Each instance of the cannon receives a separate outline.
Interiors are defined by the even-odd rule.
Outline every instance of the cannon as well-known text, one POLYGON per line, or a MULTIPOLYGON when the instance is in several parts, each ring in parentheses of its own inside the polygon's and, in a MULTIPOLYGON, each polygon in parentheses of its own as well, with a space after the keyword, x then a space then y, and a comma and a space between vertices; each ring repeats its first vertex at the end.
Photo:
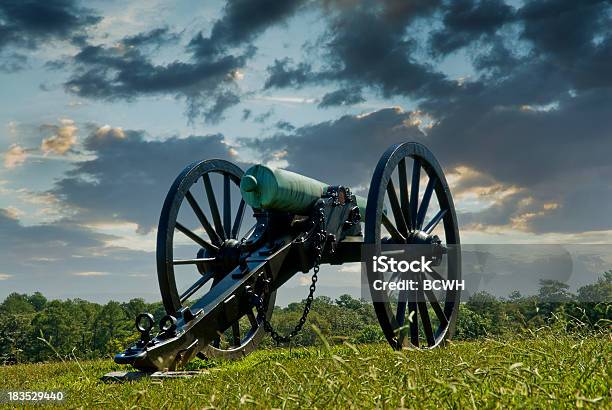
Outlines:
MULTIPOLYGON (((255 349, 267 331, 277 343, 288 342, 304 325, 313 300, 320 266, 324 264, 336 265, 361 261, 364 246, 379 250, 387 244, 430 248, 444 256, 446 265, 445 278, 461 279, 460 252, 446 250, 460 243, 455 210, 451 194, 441 167, 430 151, 421 143, 407 142, 391 146, 381 157, 374 171, 366 199, 356 195, 346 185, 332 185, 288 171, 255 164, 245 172, 226 160, 214 159, 198 161, 186 167, 174 181, 165 199, 158 225, 156 250, 158 281, 166 314, 156 326, 152 315, 144 312, 135 319, 141 339, 113 359, 120 364, 129 364, 144 372, 179 369, 195 357, 232 359, 243 357, 255 349), (270 323, 277 290, 296 273, 313 273, 302 317, 289 335, 279 335, 270 323)), ((376 315, 385 336, 392 348, 432 349, 442 344, 452 336, 458 310, 460 290, 452 288, 440 296, 423 290, 401 292, 397 297, 375 288, 372 283, 383 274, 368 270, 368 281, 376 315)), ((435 279, 443 276, 434 269, 430 275, 435 279)))

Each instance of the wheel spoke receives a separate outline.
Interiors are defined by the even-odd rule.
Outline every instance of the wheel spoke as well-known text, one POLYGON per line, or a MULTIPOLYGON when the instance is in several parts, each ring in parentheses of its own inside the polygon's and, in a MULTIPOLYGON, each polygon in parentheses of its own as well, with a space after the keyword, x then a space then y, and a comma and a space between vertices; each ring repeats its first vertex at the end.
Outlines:
POLYGON ((243 237, 243 238, 248 239, 254 232, 257 226, 257 224, 256 224, 252 226, 243 237))
POLYGON ((218 253, 219 249, 218 247, 208 242, 184 226, 177 221, 175 225, 176 229, 177 229, 189 238, 198 244, 202 247, 214 253, 218 253))
POLYGON ((231 234, 231 238, 237 239, 241 226, 244 215, 245 209, 245 200, 241 199, 234 222, 231 234))
POLYGON ((412 178, 410 199, 410 203, 412 220, 412 225, 413 229, 416 229, 416 220, 418 209, 419 184, 420 182, 420 169, 421 165, 420 163, 420 159, 414 158, 413 168, 412 173, 412 178))
POLYGON ((206 194, 213 219, 214 226, 219 236, 223 239, 225 239, 224 229, 222 225, 218 207, 210 179, 209 174, 204 174, 202 176, 205 187, 206 194))
POLYGON ((399 346, 403 346, 404 341, 408 332, 407 328, 404 326, 406 314, 406 310, 407 302, 402 300, 402 291, 400 291, 399 301, 397 308, 396 318, 398 325, 399 332, 398 337, 399 346))
POLYGON ((212 273, 210 273, 200 278, 184 292, 180 295, 180 299, 181 303, 183 303, 190 297, 195 293, 213 276, 212 273))
POLYGON ((382 223, 389 233, 395 240, 403 242, 405 239, 401 234, 395 227, 386 215, 383 212, 382 217, 382 223))
POLYGON ((247 312, 247 316, 248 318, 252 329, 255 329, 259 327, 256 317, 253 311, 249 309, 247 312))
POLYGON ((230 183, 231 183, 229 174, 224 174, 224 186, 223 190, 224 194, 224 201, 223 205, 224 209, 223 212, 225 237, 230 239, 231 235, 231 202, 230 183))
POLYGON ((196 215, 198 219, 208 235, 212 242, 217 245, 221 245, 222 241, 219 236, 213 228, 197 202, 191 193, 188 190, 185 194, 185 197, 196 215))
POLYGON ((417 217, 416 225, 416 229, 420 229, 422 227, 429 205, 431 197, 438 179, 434 177, 435 178, 430 178, 426 187, 419 209, 417 217))
POLYGON ((418 296, 417 302, 419 313, 420 311, 421 320, 428 345, 431 348, 435 343, 432 327, 429 315, 428 309, 423 290, 419 287, 417 298, 418 296))
POLYGON ((409 199, 409 195, 407 179, 407 172, 405 159, 401 159, 398 165, 399 184, 400 194, 400 201, 401 207, 406 224, 409 231, 413 230, 412 223, 412 218, 409 199))
POLYGON ((445 314, 434 293, 430 290, 425 290, 424 292, 440 322, 441 327, 444 328, 448 323, 448 319, 445 314))
POLYGON ((241 343, 239 320, 238 320, 232 324, 232 328, 233 344, 234 347, 239 347, 241 343))
POLYGON ((396 224, 398 230, 404 237, 408 237, 408 229, 400 206, 393 182, 390 178, 387 187, 387 192, 391 206, 392 211, 396 224))
POLYGON ((438 212, 426 226, 423 230, 425 233, 430 234, 436 227, 445 215, 447 212, 446 208, 438 212))
POLYGON ((398 301, 396 316, 396 319, 400 328, 404 325, 407 302, 407 295, 408 291, 406 290, 400 290, 398 301))

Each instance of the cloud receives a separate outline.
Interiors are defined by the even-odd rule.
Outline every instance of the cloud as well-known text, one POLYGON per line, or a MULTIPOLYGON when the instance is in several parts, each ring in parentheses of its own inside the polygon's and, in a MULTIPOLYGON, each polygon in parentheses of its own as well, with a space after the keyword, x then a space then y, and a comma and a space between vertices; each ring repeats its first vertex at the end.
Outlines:
POLYGON ((347 106, 357 104, 365 101, 365 99, 362 95, 361 89, 358 87, 350 87, 341 89, 325 94, 321 100, 319 104, 319 108, 326 108, 334 106, 347 106))
POLYGON ((156 283, 128 276, 132 273, 155 271, 154 247, 147 252, 127 249, 109 245, 117 236, 100 233, 69 220, 62 220, 51 223, 25 226, 4 209, 0 209, 0 258, 4 261, 0 280, 10 280, 10 287, 0 287, 0 299, 12 291, 32 293, 43 288, 48 296, 58 298, 77 297, 101 301, 112 297, 126 299, 142 296, 152 301, 160 299, 156 283), (122 286, 126 291, 117 288, 116 273, 122 274, 122 286), (88 284, 92 276, 96 276, 96 289, 92 291, 88 284))
POLYGON ((95 234, 88 229, 68 221, 63 221, 47 224, 28 226, 23 226, 16 217, 10 211, 0 208, 0 245, 2 252, 8 255, 13 253, 17 261, 20 255, 29 253, 29 257, 24 259, 25 260, 33 256, 56 259, 58 255, 66 256, 66 253, 78 254, 80 249, 87 249, 104 246, 104 240, 111 239, 110 235, 95 234))
POLYGON ((85 98, 113 101, 120 100, 132 101, 141 96, 172 95, 184 100, 186 104, 186 114, 190 122, 202 117, 207 123, 216 124, 224 118, 224 112, 239 103, 241 91, 236 83, 243 77, 241 70, 257 50, 250 42, 269 27, 292 15, 302 2, 293 0, 280 2, 267 0, 247 1, 237 0, 228 2, 223 10, 223 15, 213 26, 210 37, 206 37, 200 32, 190 40, 185 50, 191 57, 185 61, 175 61, 165 64, 157 64, 153 62, 154 53, 149 46, 153 45, 155 50, 168 42, 176 42, 177 35, 170 33, 167 28, 160 28, 133 36, 124 37, 117 45, 98 45, 86 44, 72 60, 73 73, 64 85, 67 91, 85 98))
POLYGON ((397 1, 376 2, 364 1, 346 8, 342 4, 330 3, 328 14, 328 28, 319 43, 325 60, 321 69, 314 69, 310 62, 300 62, 296 64, 288 58, 277 60, 267 68, 269 74, 263 88, 301 87, 307 84, 323 84, 333 82, 349 83, 354 87, 370 87, 381 93, 385 97, 396 95, 411 95, 417 97, 423 97, 429 95, 448 95, 458 88, 442 74, 426 63, 417 61, 413 56, 417 48, 417 41, 406 33, 407 26, 418 20, 429 16, 436 11, 439 2, 431 1, 419 1, 403 4, 397 1))
POLYGON ((505 24, 514 20, 514 9, 501 0, 461 0, 451 2, 443 6, 444 14, 442 18, 443 28, 434 32, 430 39, 430 44, 435 54, 448 54, 460 48, 467 46, 486 35, 492 35, 505 24))
POLYGON ((601 0, 583 2, 574 2, 570 0, 559 0, 543 2, 529 2, 518 11, 524 26, 524 30, 521 34, 522 38, 532 44, 539 57, 550 61, 556 71, 562 72, 575 87, 580 89, 612 86, 612 80, 608 74, 609 68, 612 63, 612 34, 609 29, 612 22, 612 3, 601 0))
POLYGON ((149 232, 157 223, 161 204, 172 182, 182 169, 193 161, 209 158, 223 158, 236 162, 234 149, 226 144, 222 135, 191 136, 184 138, 171 137, 165 140, 151 140, 144 131, 126 130, 106 125, 93 129, 83 143, 84 149, 91 153, 94 158, 75 163, 74 168, 55 184, 51 193, 61 201, 60 206, 70 209, 78 223, 132 222, 137 224, 140 232, 149 232))
POLYGON ((168 27, 159 27, 147 32, 143 32, 132 36, 128 36, 124 37, 121 43, 127 47, 132 47, 153 46, 154 48, 158 48, 167 43, 175 43, 180 39, 180 35, 177 33, 171 32, 168 27))
MULTIPOLYGON (((118 139, 120 140, 125 138, 125 133, 121 127, 112 127, 107 124, 97 128, 93 134, 96 140, 100 141, 101 140, 108 139, 112 141, 114 139, 118 139)), ((90 137, 90 142, 92 138, 90 137)))
POLYGON ((0 72, 6 73, 8 74, 17 72, 22 70, 27 67, 27 57, 23 54, 14 52, 3 55, 0 54, 1 59, 0 64, 0 72))
POLYGON ((299 88, 306 83, 315 81, 322 76, 313 73, 311 65, 303 62, 299 63, 297 66, 293 66, 293 60, 287 57, 280 60, 275 58, 274 64, 266 68, 268 75, 264 85, 264 89, 292 87, 299 88))
MULTIPOLYGON (((606 183, 612 171, 608 152, 612 152, 611 127, 607 119, 612 93, 612 82, 607 72, 612 64, 612 4, 602 1, 578 2, 559 0, 528 2, 516 9, 503 1, 463 1, 441 4, 435 2, 411 3, 412 9, 396 11, 396 2, 382 2, 373 7, 367 1, 345 7, 331 2, 327 10, 327 30, 318 43, 323 62, 277 59, 268 68, 268 76, 264 88, 301 88, 307 85, 345 85, 377 93, 383 97, 406 96, 416 102, 417 108, 410 113, 386 109, 368 115, 380 122, 372 129, 358 116, 346 116, 339 120, 296 129, 293 133, 257 143, 263 152, 272 156, 280 147, 288 152, 284 159, 295 170, 307 169, 320 178, 341 177, 328 153, 349 152, 348 158, 360 166, 341 171, 357 183, 364 181, 372 152, 379 152, 383 143, 371 145, 378 138, 384 139, 384 147, 392 141, 416 138, 426 143, 451 173, 462 167, 472 169, 482 185, 463 177, 461 190, 468 201, 480 201, 480 208, 462 214, 462 222, 472 225, 510 227, 530 232, 575 232, 611 229, 610 218, 612 188, 606 183), (471 56, 473 74, 459 80, 449 78, 436 64, 461 49, 471 56), (351 138, 347 135, 361 122, 367 131, 351 138), (405 123, 413 129, 403 136, 396 129, 405 123), (316 150, 320 157, 309 155, 316 150)), ((323 98, 344 102, 342 91, 330 93, 323 98)))
POLYGON ((280 2, 272 0, 230 0, 225 5, 222 18, 216 21, 211 31, 211 35, 206 39, 200 31, 190 42, 189 46, 197 58, 208 58, 212 56, 225 53, 229 47, 235 47, 248 42, 271 26, 291 16, 305 1, 301 0, 289 0, 280 2))
POLYGON ((556 109, 539 111, 523 110, 518 106, 489 109, 484 98, 474 106, 461 105, 441 120, 433 123, 423 132, 423 124, 415 119, 427 113, 404 111, 398 108, 389 108, 362 115, 347 115, 337 120, 301 127, 290 133, 281 133, 264 140, 241 140, 242 144, 250 146, 262 155, 265 161, 277 163, 281 159, 285 167, 332 184, 346 184, 353 187, 368 186, 375 166, 383 151, 391 144, 408 141, 422 142, 430 148, 444 166, 460 209, 460 221, 464 226, 501 227, 529 232, 563 232, 568 233, 612 229, 612 223, 606 215, 612 213, 612 189, 607 182, 612 176, 608 152, 612 152, 612 140, 606 137, 609 129, 606 125, 607 105, 603 103, 610 96, 593 93, 561 102, 556 109), (338 161, 338 154, 347 160, 338 161))
POLYGON ((91 277, 106 276, 111 274, 109 272, 91 271, 85 271, 83 272, 73 272, 72 275, 76 276, 87 277, 91 277))
POLYGON ((43 139, 40 148, 45 155, 52 153, 63 155, 71 149, 77 143, 77 136, 76 134, 78 130, 73 120, 69 119, 60 119, 60 126, 47 126, 46 128, 52 129, 54 133, 52 136, 43 139))
POLYGON ((0 66, 2 71, 12 72, 22 69, 26 66, 26 57, 14 49, 35 49, 53 40, 70 41, 76 44, 82 42, 87 35, 87 28, 98 23, 100 19, 92 10, 82 7, 74 0, 36 0, 32 1, 4 0, 0 4, 0 54, 3 62, 0 66))
POLYGON ((12 144, 4 155, 4 167, 8 169, 13 169, 20 165, 24 163, 28 156, 28 151, 21 146, 17 144, 12 144))
POLYGON ((247 54, 237 56, 229 55, 213 59, 199 60, 193 63, 176 61, 165 65, 154 65, 147 51, 136 46, 128 48, 118 45, 108 47, 90 45, 83 48, 74 58, 74 72, 65 85, 66 90, 81 97, 111 101, 120 100, 133 100, 140 96, 169 94, 178 96, 186 100, 188 117, 192 119, 202 116, 210 122, 217 122, 221 117, 221 112, 238 102, 236 85, 231 73, 245 65, 247 54))
POLYGON ((253 119, 254 122, 262 124, 266 122, 272 116, 274 112, 274 109, 271 109, 258 115, 253 119))
POLYGON ((276 122, 275 126, 277 129, 289 132, 294 130, 296 127, 292 124, 286 121, 281 121, 283 120, 276 122))
MULTIPOLYGON (((217 96, 217 98, 213 105, 206 111, 205 116, 210 123, 215 124, 220 122, 224 118, 223 113, 229 108, 239 103, 240 99, 238 95, 231 91, 225 91, 217 96)), ((196 111, 200 109, 194 107, 189 109, 192 111, 196 111)))

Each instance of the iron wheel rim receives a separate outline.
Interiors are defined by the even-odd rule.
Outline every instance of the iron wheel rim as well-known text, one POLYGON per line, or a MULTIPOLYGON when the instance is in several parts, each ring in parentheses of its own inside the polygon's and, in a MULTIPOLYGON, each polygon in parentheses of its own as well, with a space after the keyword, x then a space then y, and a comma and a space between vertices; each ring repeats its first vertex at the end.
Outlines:
MULTIPOLYGON (((424 145, 413 142, 392 145, 383 155, 378 163, 371 181, 366 210, 364 244, 374 245, 376 254, 381 254, 381 226, 383 226, 383 210, 390 180, 393 188, 392 174, 397 169, 399 173, 404 172, 406 180, 406 157, 413 159, 413 165, 418 163, 419 172, 424 169, 429 180, 436 179, 431 194, 435 193, 440 209, 447 210, 436 224, 443 221, 446 245, 453 245, 454 251, 448 258, 453 258, 452 263, 448 263, 449 269, 447 279, 461 280, 461 265, 460 240, 454 204, 445 176, 440 165, 431 152, 424 145)), ((429 322, 430 330, 433 336, 433 341, 429 334, 425 335, 427 346, 422 346, 419 330, 426 327, 423 316, 419 327, 419 317, 423 308, 418 304, 407 312, 413 311, 412 321, 407 325, 398 320, 400 314, 399 309, 395 314, 392 310, 392 304, 387 294, 373 288, 374 279, 382 279, 382 274, 368 271, 368 281, 375 311, 386 339, 395 350, 407 347, 425 349, 435 348, 450 338, 453 334, 459 306, 460 290, 447 291, 444 305, 440 312, 434 311, 440 323, 435 331, 429 322), (441 313, 446 318, 445 323, 440 317, 441 313), (414 319, 416 319, 416 338, 415 333, 414 319), (406 329, 411 333, 407 338, 406 329)), ((400 199, 396 198, 401 215, 411 219, 410 223, 414 224, 416 218, 412 214, 420 214, 419 206, 413 206, 414 195, 411 181, 410 192, 403 193, 408 187, 405 179, 403 184, 400 176, 400 199), (404 211, 404 198, 409 204, 410 211, 408 216, 404 211)), ((417 194, 415 203, 419 205, 419 183, 417 183, 417 194)), ((423 213, 424 220, 427 209, 423 213)), ((428 311, 428 305, 423 309, 428 311)), ((402 232, 395 233, 403 236, 402 232)))

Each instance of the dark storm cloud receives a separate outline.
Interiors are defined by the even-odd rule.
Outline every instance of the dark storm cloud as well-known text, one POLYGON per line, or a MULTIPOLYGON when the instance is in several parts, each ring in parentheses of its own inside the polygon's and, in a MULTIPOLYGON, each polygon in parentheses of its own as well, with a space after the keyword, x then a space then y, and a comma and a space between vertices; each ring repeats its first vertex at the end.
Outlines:
POLYGON ((489 51, 474 55, 472 62, 477 71, 494 75, 506 75, 514 68, 523 63, 528 63, 529 60, 516 55, 517 54, 504 43, 504 39, 500 36, 490 36, 490 37, 486 44, 489 51))
POLYGON ((527 4, 518 12, 524 24, 523 38, 531 43, 535 48, 535 53, 548 60, 571 81, 573 86, 578 88, 607 87, 612 86, 612 80, 609 73, 612 68, 612 6, 609 1, 587 1, 577 2, 567 0, 532 2, 527 4))
MULTIPOLYGON (((380 155, 390 144, 408 141, 421 141, 434 152, 448 173, 463 165, 482 173, 475 181, 459 181, 465 186, 456 190, 460 194, 478 186, 492 187, 490 197, 497 200, 494 205, 482 211, 460 214, 460 223, 493 226, 511 226, 536 232, 580 232, 585 230, 612 229, 612 220, 606 216, 612 214, 612 189, 607 182, 612 176, 612 164, 608 155, 612 150, 612 141, 609 137, 609 102, 612 96, 609 90, 572 98, 568 97, 555 108, 547 111, 516 105, 503 106, 487 109, 487 100, 455 111, 423 133, 415 125, 415 114, 397 109, 385 109, 363 116, 345 116, 337 120, 298 128, 293 133, 277 135, 269 139, 252 142, 245 141, 270 160, 285 150, 282 158, 288 161, 290 169, 331 183, 367 186, 380 155), (498 191, 505 188, 516 192, 502 197, 498 191), (471 120, 473 125, 465 124, 471 120)), ((475 102, 485 97, 475 97, 475 102)))
POLYGON ((293 66, 293 60, 289 58, 285 58, 280 60, 276 59, 275 60, 273 65, 267 67, 268 76, 264 85, 264 89, 292 87, 298 88, 307 83, 316 81, 320 78, 320 74, 318 75, 312 72, 312 67, 306 63, 300 63, 296 66, 293 66))
POLYGON ((574 58, 580 53, 593 47, 593 37, 603 29, 609 31, 609 1, 603 0, 590 0, 577 2, 569 0, 548 0, 537 2, 528 2, 519 10, 519 15, 524 25, 523 37, 533 42, 539 51, 560 57, 574 58))
POLYGON ((275 124, 275 127, 280 130, 289 132, 294 130, 296 127, 292 124, 286 121, 281 121, 283 120, 279 121, 275 124))
POLYGON ((365 2, 349 6, 330 7, 329 27, 320 41, 323 47, 326 63, 322 69, 314 70, 310 64, 302 62, 293 65, 291 60, 285 59, 276 60, 268 69, 269 76, 263 88, 299 87, 311 83, 324 83, 340 81, 358 86, 368 86, 380 91, 385 98, 395 95, 413 95, 420 97, 431 95, 446 95, 454 91, 455 85, 432 67, 411 57, 416 49, 417 42, 412 38, 406 36, 406 27, 419 18, 427 16, 435 11, 438 3, 429 1, 417 2, 400 2, 396 1, 378 2, 365 2))
POLYGON ((13 62, 2 63, 2 71, 14 72, 25 67, 24 55, 15 51, 21 49, 34 49, 52 40, 60 40, 71 41, 77 45, 86 35, 86 28, 99 22, 100 18, 89 9, 79 6, 77 1, 69 0, 23 1, 17 0, 2 0, 0 4, 0 53, 8 51, 8 55, 0 55, 1 59, 9 58, 13 62))
POLYGON ((444 15, 442 19, 443 29, 433 33, 431 37, 431 46, 436 54, 446 54, 466 46, 479 39, 484 35, 491 35, 506 23, 512 20, 514 12, 513 8, 500 0, 483 0, 479 1, 469 0, 458 0, 449 3, 443 7, 444 15))
POLYGON ((191 122, 199 117, 210 123, 217 123, 223 119, 224 111, 240 103, 240 91, 236 82, 239 69, 243 68, 257 50, 249 43, 269 27, 291 16, 303 1, 287 1, 279 2, 267 0, 249 1, 229 1, 224 7, 222 17, 214 23, 210 36, 206 37, 200 32, 190 40, 185 51, 192 57, 185 61, 176 61, 166 64, 154 64, 152 47, 157 48, 168 42, 177 40, 177 34, 169 32, 168 28, 160 28, 147 32, 123 38, 118 46, 85 45, 75 57, 73 74, 65 84, 66 90, 82 97, 106 100, 133 100, 141 96, 152 95, 173 95, 186 101, 186 114, 191 122))
POLYGON ((436 2, 404 2, 405 8, 399 7, 397 2, 361 2, 342 7, 343 2, 328 2, 328 29, 318 42, 325 62, 316 70, 310 62, 293 61, 287 58, 276 59, 268 68, 268 76, 263 88, 299 88, 309 84, 348 83, 378 92, 384 97, 400 95, 419 99, 424 101, 445 99, 454 103, 465 91, 456 83, 417 56, 419 23, 441 28, 431 32, 427 43, 435 59, 478 42, 478 47, 470 52, 478 76, 471 79, 475 86, 487 86, 506 76, 513 76, 517 65, 529 64, 536 69, 546 66, 546 70, 568 82, 556 91, 565 92, 569 86, 580 89, 604 86, 609 86, 612 81, 607 73, 612 69, 611 4, 605 1, 578 2, 566 0, 556 0, 526 3, 522 8, 516 9, 500 0, 462 0, 441 5, 436 2))
POLYGON ((220 135, 192 136, 183 139, 173 138, 162 141, 152 141, 145 139, 146 135, 143 131, 126 131, 106 126, 93 131, 85 140, 84 147, 95 155, 95 159, 77 163, 74 168, 62 179, 57 182, 53 192, 61 199, 63 204, 76 212, 75 219, 81 222, 132 222, 138 224, 140 232, 146 232, 156 225, 165 195, 173 180, 185 166, 194 161, 206 158, 232 158, 230 148, 220 135))
POLYGON ((180 39, 180 35, 177 33, 171 32, 168 27, 160 27, 147 32, 145 32, 130 36, 125 37, 122 41, 123 45, 138 47, 145 45, 151 45, 155 47, 159 47, 170 42, 175 42, 180 39))
POLYGON ((207 58, 213 55, 226 52, 227 48, 237 46, 251 41, 269 27, 291 16, 305 1, 299 0, 278 1, 274 0, 231 0, 226 3, 223 12, 223 17, 216 22, 212 29, 211 34, 207 39, 201 32, 192 39, 189 45, 195 56, 201 58, 207 58))
MULTIPOLYGON (((235 93, 229 90, 223 92, 218 95, 213 105, 207 110, 203 114, 207 119, 208 122, 215 124, 219 122, 223 119, 223 113, 229 108, 240 103, 240 97, 235 93)), ((190 117, 198 116, 199 108, 195 100, 192 107, 190 107, 190 117)))
POLYGON ((231 73, 245 65, 247 55, 236 56, 230 55, 188 63, 176 61, 165 65, 155 65, 145 51, 138 47, 116 46, 112 47, 96 46, 86 46, 74 58, 75 72, 65 84, 67 90, 82 97, 106 100, 132 100, 140 96, 168 94, 179 96, 187 101, 187 115, 192 119, 201 115, 208 121, 214 123, 220 119, 223 111, 239 101, 235 91, 236 86, 231 73))
POLYGON ((361 88, 357 87, 350 87, 341 89, 325 94, 318 105, 320 109, 321 108, 326 108, 336 106, 348 106, 360 103, 366 101, 362 95, 361 88))
MULTIPOLYGON (((610 111, 612 104, 612 4, 602 1, 581 2, 556 0, 527 3, 518 10, 501 1, 471 1, 449 2, 440 7, 428 5, 390 20, 384 4, 372 8, 360 7, 330 8, 329 27, 321 42, 325 59, 319 70, 310 63, 280 59, 270 66, 266 87, 302 87, 308 84, 350 84, 377 92, 385 97, 408 96, 418 101, 418 109, 434 119, 424 139, 448 170, 467 165, 501 186, 517 193, 497 198, 496 203, 484 211, 462 214, 462 223, 504 226, 508 225, 536 232, 578 232, 586 230, 611 229, 612 191, 608 183, 612 169, 609 154, 612 150, 610 111), (434 27, 426 44, 435 60, 468 46, 476 73, 463 81, 451 80, 418 57, 413 23, 419 19, 434 27)), ((286 160, 297 169, 304 167, 322 175, 320 168, 327 169, 331 176, 363 175, 352 183, 363 182, 367 174, 328 169, 334 154, 348 147, 360 147, 349 157, 359 163, 361 159, 381 150, 380 145, 370 145, 374 137, 362 134, 360 138, 345 135, 345 131, 332 122, 295 130, 293 135, 275 137, 267 144, 279 144, 287 149, 286 160), (320 145, 317 156, 305 154, 320 145)), ((396 137, 384 142, 411 138, 394 133, 399 122, 409 120, 409 113, 388 110, 384 121, 375 112, 367 117, 379 118, 377 134, 396 137)), ((361 118, 343 117, 344 123, 361 122, 361 118)))
POLYGON ((612 139, 610 139, 609 102, 612 98, 612 90, 597 90, 574 97, 567 96, 548 109, 521 104, 519 97, 508 96, 507 102, 489 108, 487 104, 495 104, 493 97, 496 91, 510 93, 503 88, 494 88, 485 93, 480 93, 471 100, 465 99, 461 105, 447 111, 443 120, 431 129, 428 136, 435 145, 439 154, 446 162, 470 164, 493 175, 501 182, 526 187, 534 187, 551 179, 580 170, 611 165, 608 153, 612 150, 612 139))
POLYGON ((16 0, 3 0, 0 4, 0 49, 9 45, 28 48, 35 48, 43 43, 53 39, 66 40, 71 40, 83 34, 85 29, 89 26, 97 23, 101 19, 90 10, 79 6, 76 0, 48 0, 42 1, 32 0, 28 1, 16 0))

